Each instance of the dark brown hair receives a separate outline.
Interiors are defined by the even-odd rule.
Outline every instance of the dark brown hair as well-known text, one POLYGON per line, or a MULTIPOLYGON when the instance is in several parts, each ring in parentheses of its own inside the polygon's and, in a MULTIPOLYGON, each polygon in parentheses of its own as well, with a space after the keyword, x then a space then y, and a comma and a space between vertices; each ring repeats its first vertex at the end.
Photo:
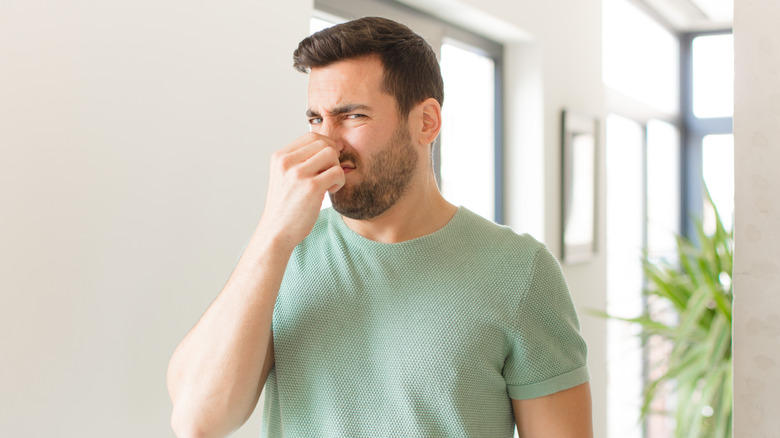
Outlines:
POLYGON ((338 61, 374 55, 380 58, 384 68, 383 90, 396 98, 399 115, 406 117, 415 105, 432 96, 442 105, 443 101, 443 84, 440 68, 434 52, 430 45, 419 35, 406 26, 388 19, 377 17, 365 17, 328 28, 314 34, 301 41, 293 56, 295 69, 308 74, 312 68, 324 67, 338 61))

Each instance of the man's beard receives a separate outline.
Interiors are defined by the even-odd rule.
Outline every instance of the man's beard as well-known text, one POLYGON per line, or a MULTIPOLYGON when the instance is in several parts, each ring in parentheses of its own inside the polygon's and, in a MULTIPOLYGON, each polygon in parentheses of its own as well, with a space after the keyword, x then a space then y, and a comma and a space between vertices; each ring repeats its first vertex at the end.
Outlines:
POLYGON ((336 192, 329 194, 332 205, 337 212, 346 217, 357 220, 364 220, 376 217, 383 213, 395 204, 406 191, 418 163, 418 156, 411 141, 407 126, 403 123, 394 133, 391 139, 368 157, 364 162, 351 152, 341 152, 340 161, 350 161, 358 167, 362 179, 353 186, 345 186, 336 192))

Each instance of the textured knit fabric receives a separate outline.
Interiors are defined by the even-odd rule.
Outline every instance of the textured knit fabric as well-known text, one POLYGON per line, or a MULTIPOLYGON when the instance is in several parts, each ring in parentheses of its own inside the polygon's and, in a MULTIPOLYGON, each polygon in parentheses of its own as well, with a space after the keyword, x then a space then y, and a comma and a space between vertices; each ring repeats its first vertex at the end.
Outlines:
POLYGON ((514 420, 510 398, 527 399, 546 395, 587 382, 586 347, 580 335, 578 321, 560 267, 546 247, 527 235, 518 235, 461 207, 447 226, 427 236, 400 243, 386 244, 368 240, 349 229, 339 214, 330 209, 323 210, 310 235, 293 251, 273 313, 275 364, 266 383, 263 437, 512 437, 514 420))

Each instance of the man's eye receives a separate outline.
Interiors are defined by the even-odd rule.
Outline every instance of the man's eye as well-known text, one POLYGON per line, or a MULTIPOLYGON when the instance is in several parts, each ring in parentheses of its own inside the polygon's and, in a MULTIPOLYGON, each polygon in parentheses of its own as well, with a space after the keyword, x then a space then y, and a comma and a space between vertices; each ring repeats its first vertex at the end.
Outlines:
POLYGON ((348 119, 356 119, 365 118, 366 116, 362 114, 351 114, 346 117, 348 119))
POLYGON ((309 124, 314 125, 321 124, 322 122, 322 118, 314 117, 316 118, 309 118, 308 120, 309 124))

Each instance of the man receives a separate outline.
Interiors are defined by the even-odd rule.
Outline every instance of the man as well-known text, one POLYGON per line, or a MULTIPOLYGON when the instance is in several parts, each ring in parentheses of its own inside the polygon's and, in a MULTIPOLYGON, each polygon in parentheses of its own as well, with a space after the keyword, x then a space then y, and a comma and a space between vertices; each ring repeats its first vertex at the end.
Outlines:
POLYGON ((167 381, 174 405, 172 424, 179 437, 223 437, 240 426, 251 414, 265 386, 263 436, 476 436, 511 437, 515 421, 521 437, 592 437, 590 398, 584 346, 570 297, 558 264, 543 245, 446 202, 437 189, 431 163, 431 146, 440 131, 443 88, 438 64, 430 46, 410 29, 386 19, 366 18, 329 28, 302 41, 294 55, 296 69, 309 73, 307 116, 312 130, 273 154, 266 206, 257 228, 227 285, 173 354, 167 381), (319 210, 324 194, 329 193, 334 209, 319 210))

